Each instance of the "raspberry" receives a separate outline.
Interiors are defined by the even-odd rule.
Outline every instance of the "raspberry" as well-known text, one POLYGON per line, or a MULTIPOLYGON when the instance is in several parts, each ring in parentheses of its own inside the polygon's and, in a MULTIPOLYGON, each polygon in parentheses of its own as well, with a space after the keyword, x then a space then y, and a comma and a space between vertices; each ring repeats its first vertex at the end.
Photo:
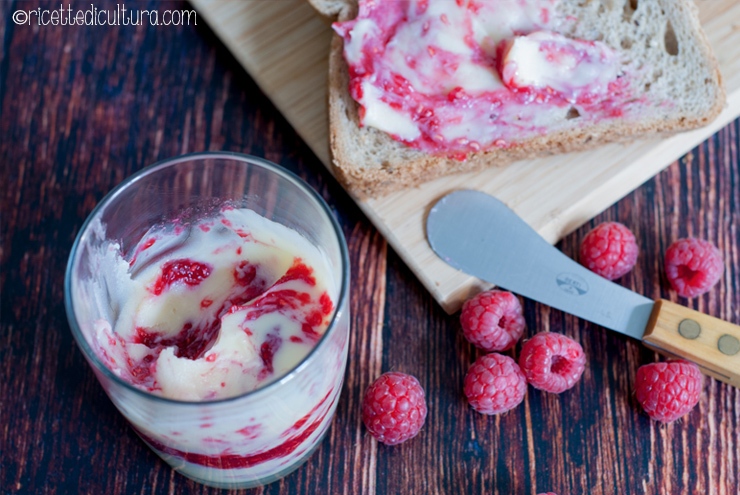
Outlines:
POLYGON ((724 269, 723 259, 719 250, 710 242, 694 238, 686 238, 674 242, 667 250, 665 254, 665 267, 667 279, 674 290, 683 297, 695 297, 705 293, 720 279, 724 269))
POLYGON ((558 495, 553 492, 548 492, 539 494, 537 495, 558 495))
POLYGON ((509 292, 497 290, 491 290, 478 294, 464 303, 460 319, 464 336, 469 342, 486 351, 502 351, 513 347, 520 338, 526 326, 520 302, 514 295, 509 292))
POLYGON ((573 387, 580 378, 585 368, 586 359, 581 345, 568 337, 560 334, 548 332, 541 332, 524 343, 519 359, 519 363, 529 383, 536 388, 547 392, 560 393, 573 387))
POLYGON ((669 423, 688 413, 698 402, 702 386, 703 376, 696 364, 686 361, 677 360, 677 361, 653 363, 641 366, 637 371, 635 388, 636 392, 636 398, 648 415, 654 420, 669 423))
POLYGON ((379 377, 366 391, 362 403, 362 420, 372 436, 379 441, 388 445, 393 445, 401 443, 417 435, 424 424, 427 413, 424 391, 416 378, 410 375, 398 372, 387 372, 379 377))
POLYGON ((638 249, 635 237, 631 231, 621 223, 613 222, 605 222, 598 225, 585 236, 580 247, 580 263, 595 273, 609 280, 614 280, 628 273, 635 265, 638 254, 638 249))
POLYGON ((526 393, 526 378, 513 358, 495 353, 492 353, 481 357, 470 367, 464 381, 464 392, 471 406, 478 412, 491 415, 502 413, 514 408, 521 403, 526 393))

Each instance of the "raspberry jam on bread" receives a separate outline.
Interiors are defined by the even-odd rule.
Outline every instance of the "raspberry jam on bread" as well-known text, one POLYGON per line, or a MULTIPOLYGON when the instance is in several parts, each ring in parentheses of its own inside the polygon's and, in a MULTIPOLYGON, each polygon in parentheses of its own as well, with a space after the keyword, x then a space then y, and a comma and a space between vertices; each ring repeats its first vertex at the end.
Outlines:
POLYGON ((463 159, 469 154, 493 148, 505 148, 516 142, 545 134, 573 117, 587 123, 623 115, 637 99, 629 95, 626 72, 620 54, 602 42, 577 39, 563 36, 577 20, 557 12, 557 0, 415 0, 407 2, 383 2, 360 0, 358 16, 353 20, 334 24, 334 29, 344 40, 344 56, 349 68, 351 97, 360 104, 361 125, 377 128, 413 148, 463 159))

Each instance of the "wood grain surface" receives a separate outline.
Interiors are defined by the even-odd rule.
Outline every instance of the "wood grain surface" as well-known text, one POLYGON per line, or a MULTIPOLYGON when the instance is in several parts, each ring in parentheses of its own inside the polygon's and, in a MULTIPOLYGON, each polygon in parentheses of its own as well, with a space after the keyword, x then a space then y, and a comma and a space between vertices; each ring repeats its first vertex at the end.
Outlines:
MULTIPOLYGON (((456 189, 474 188, 495 196, 509 206, 550 242, 554 243, 621 198, 740 115, 740 4, 735 0, 698 0, 699 16, 719 62, 728 94, 727 105, 722 114, 708 126, 668 138, 637 141, 628 145, 614 144, 586 152, 566 154, 519 162, 478 172, 448 176, 378 198, 356 200, 359 206, 425 286, 448 312, 457 311, 465 299, 488 284, 450 267, 431 250, 425 238, 424 222, 426 214, 436 200, 456 189)), ((191 0, 212 28, 325 165, 329 165, 327 93, 328 69, 328 49, 332 34, 328 21, 317 13, 306 0, 191 0)))
MULTIPOLYGON (((546 329, 563 333, 581 342, 588 357, 587 371, 574 389, 557 396, 530 389, 523 404, 506 415, 491 418, 471 411, 460 394, 464 373, 480 352, 463 340, 456 315, 448 316, 353 201, 337 183, 199 16, 197 26, 18 26, 10 18, 17 9, 56 8, 59 2, 0 1, 0 414, 0 494, 213 494, 226 492, 201 486, 174 472, 142 443, 109 401, 74 342, 63 309, 64 268, 74 237, 96 203, 126 176, 158 160, 191 151, 224 150, 251 153, 279 163, 306 179, 326 200, 342 225, 350 250, 352 331, 346 380, 332 428, 318 450, 303 467, 282 480, 262 488, 233 493, 264 494, 458 494, 533 495, 551 490, 559 495, 737 495, 740 482, 740 390, 707 378, 698 407, 676 424, 662 425, 650 421, 635 401, 632 386, 637 367, 659 357, 635 341, 525 299, 526 336, 546 329), (394 448, 377 444, 360 424, 360 396, 370 381, 388 369, 415 374, 426 390, 430 415, 420 436, 394 448)), ((740 122, 735 121, 557 244, 572 257, 588 228, 603 220, 619 220, 635 231, 641 250, 636 268, 618 282, 649 297, 669 299, 740 325, 740 122), (705 238, 717 244, 727 261, 724 277, 707 295, 686 301, 666 287, 661 255, 673 240, 688 235, 705 238)), ((179 2, 128 2, 126 8, 189 9, 191 4, 179 2)), ((90 0, 70 2, 74 8, 89 9, 90 0)))

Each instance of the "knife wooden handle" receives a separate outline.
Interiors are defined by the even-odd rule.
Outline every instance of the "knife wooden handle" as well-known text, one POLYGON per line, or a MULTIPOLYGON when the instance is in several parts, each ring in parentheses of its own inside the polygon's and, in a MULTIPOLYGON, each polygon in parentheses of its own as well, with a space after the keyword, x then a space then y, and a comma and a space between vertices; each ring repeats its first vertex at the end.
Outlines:
POLYGON ((736 387, 740 387, 740 326, 712 317, 666 300, 656 300, 650 319, 643 337, 643 343, 663 354, 673 357, 680 357, 694 362, 701 367, 704 373, 736 387))

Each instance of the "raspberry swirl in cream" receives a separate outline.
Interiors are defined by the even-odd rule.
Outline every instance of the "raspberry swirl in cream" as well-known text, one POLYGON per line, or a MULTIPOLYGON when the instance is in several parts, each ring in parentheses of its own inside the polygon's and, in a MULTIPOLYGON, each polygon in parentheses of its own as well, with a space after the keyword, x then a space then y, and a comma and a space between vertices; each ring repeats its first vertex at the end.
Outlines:
POLYGON ((405 2, 360 0, 358 16, 354 20, 334 24, 335 31, 345 39, 344 55, 349 67, 351 96, 359 103, 361 124, 379 129, 414 148, 463 158, 469 153, 496 147, 507 147, 520 140, 543 134, 575 117, 585 122, 622 115, 629 100, 622 65, 619 54, 604 43, 570 38, 563 34, 574 21, 558 13, 556 0, 413 0, 405 2))

